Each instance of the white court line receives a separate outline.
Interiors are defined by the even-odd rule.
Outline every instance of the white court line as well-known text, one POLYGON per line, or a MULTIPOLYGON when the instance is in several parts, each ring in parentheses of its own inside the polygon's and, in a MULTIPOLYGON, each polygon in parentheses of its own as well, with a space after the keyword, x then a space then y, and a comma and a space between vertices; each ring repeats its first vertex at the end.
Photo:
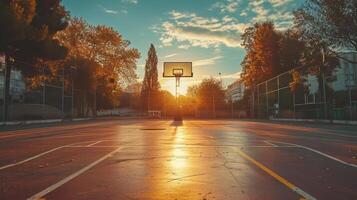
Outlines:
POLYGON ((1 170, 11 167, 22 164, 35 159, 47 154, 53 152, 62 148, 66 147, 66 144, 65 146, 61 146, 56 148, 54 148, 50 150, 39 154, 26 159, 15 163, 10 164, 0 167, 0 171, 1 170))
POLYGON ((88 144, 87 147, 90 147, 103 141, 98 141, 91 144, 88 144))
MULTIPOLYGON (((3 166, 0 167, 0 170, 3 170, 7 168, 19 165, 30 161, 45 155, 58 150, 66 147, 69 147, 69 145, 72 145, 84 143, 86 142, 76 142, 78 143, 74 143, 58 147, 54 148, 44 152, 28 158, 24 160, 10 164, 3 166)), ((88 142, 94 142, 92 141, 85 141, 88 142)))
POLYGON ((331 159, 345 165, 352 167, 357 168, 357 165, 355 164, 349 163, 332 156, 325 153, 319 151, 315 149, 310 148, 305 146, 292 143, 282 142, 272 141, 272 142, 284 144, 291 145, 311 151, 320 155, 331 159))
POLYGON ((28 198, 28 200, 37 200, 43 197, 49 193, 55 190, 78 176, 82 174, 93 167, 106 159, 111 156, 115 153, 119 152, 123 147, 120 147, 100 158, 92 163, 88 165, 76 172, 66 177, 60 181, 52 185, 36 194, 28 198))
POLYGON ((276 145, 266 140, 264 142, 274 147, 278 147, 278 145, 276 145))
POLYGON ((198 145, 119 145, 100 145, 92 146, 84 145, 86 146, 76 145, 72 145, 70 146, 66 146, 66 148, 107 148, 112 147, 110 148, 124 147, 165 147, 169 147, 173 146, 181 148, 200 148, 219 147, 234 147, 253 148, 298 148, 295 146, 290 145, 288 146, 273 146, 269 145, 269 146, 264 145, 260 146, 253 146, 235 145, 209 145, 211 146, 205 145, 202 146, 198 145))

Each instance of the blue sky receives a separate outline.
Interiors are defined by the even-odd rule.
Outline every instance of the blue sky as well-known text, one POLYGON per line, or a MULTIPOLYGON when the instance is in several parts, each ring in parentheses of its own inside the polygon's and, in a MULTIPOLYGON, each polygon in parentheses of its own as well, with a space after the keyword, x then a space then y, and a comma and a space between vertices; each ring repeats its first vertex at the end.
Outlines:
MULTIPOLYGON (((221 77, 225 86, 237 79, 241 69, 240 64, 246 52, 240 46, 240 36, 244 29, 255 23, 270 20, 275 22, 278 29, 283 30, 289 27, 292 23, 292 11, 300 6, 303 0, 74 0, 63 0, 63 3, 72 16, 82 17, 91 24, 103 24, 111 26, 132 43, 132 47, 136 48, 142 53, 137 65, 137 72, 140 81, 143 77, 144 65, 150 43, 155 45, 159 59, 158 69, 161 75, 162 69, 162 62, 169 61, 193 61, 194 78, 183 80, 181 93, 185 93, 186 88, 190 85, 197 83, 201 80, 210 76, 219 78, 217 74, 222 73, 221 77)), ((163 89, 173 90, 172 84, 173 80, 162 79, 160 82, 163 89)))

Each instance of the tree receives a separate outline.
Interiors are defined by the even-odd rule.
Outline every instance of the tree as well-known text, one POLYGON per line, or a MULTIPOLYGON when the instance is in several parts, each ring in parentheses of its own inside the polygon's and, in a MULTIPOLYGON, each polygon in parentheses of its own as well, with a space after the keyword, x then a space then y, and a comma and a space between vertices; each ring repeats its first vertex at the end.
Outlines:
POLYGON ((157 98, 157 94, 160 88, 160 85, 158 79, 158 74, 157 67, 158 59, 157 57, 155 48, 153 44, 151 44, 148 53, 148 57, 146 60, 144 77, 142 85, 141 97, 144 109, 145 107, 147 111, 153 107, 157 107, 159 105, 154 103, 157 98))
POLYGON ((78 76, 74 81, 75 88, 84 91, 86 96, 88 105, 95 114, 95 109, 107 109, 119 106, 119 99, 122 88, 136 80, 136 61, 140 56, 138 50, 130 47, 130 42, 126 40, 116 31, 113 28, 101 25, 93 26, 82 19, 78 18, 72 18, 69 23, 69 26, 63 31, 56 35, 60 42, 69 49, 69 54, 65 59, 55 63, 58 67, 59 64, 64 69, 69 66, 75 67, 75 72, 78 76), (79 75, 85 73, 89 78, 79 75))
MULTIPOLYGON (((66 48, 59 44, 58 40, 54 39, 54 34, 64 29, 67 25, 67 21, 68 13, 60 3, 60 0, 49 1, 45 0, 24 0, 20 1, 0 0, 0 25, 1 29, 0 36, 0 52, 4 53, 6 58, 5 81, 5 89, 4 105, 5 121, 7 118, 9 97, 10 79, 10 75, 13 61, 20 60, 32 62, 39 58, 46 59, 60 59, 66 56, 67 50, 66 48)), ((29 70, 21 68, 22 71, 29 70)))
POLYGON ((279 41, 279 56, 280 68, 276 70, 278 74, 280 74, 295 68, 301 66, 301 59, 305 50, 306 46, 304 41, 300 40, 300 33, 295 30, 287 30, 281 34, 281 37, 279 41))
POLYGON ((220 81, 216 79, 212 78, 206 78, 208 79, 204 79, 197 85, 189 86, 187 94, 187 98, 185 99, 185 103, 189 105, 193 111, 193 107, 195 107, 198 109, 206 111, 211 111, 213 116, 215 114, 215 110, 218 109, 223 108, 225 105, 224 98, 225 94, 220 81), (191 103, 197 104, 195 106, 191 103))
POLYGON ((241 64, 243 69, 242 74, 242 78, 246 86, 250 87, 279 73, 280 64, 279 59, 279 40, 281 36, 275 29, 273 23, 269 22, 263 23, 258 23, 253 26, 246 29, 242 36, 242 45, 246 50, 246 55, 241 64))
MULTIPOLYGON (((337 51, 349 49, 357 52, 357 1, 353 0, 310 0, 305 3, 302 8, 298 9, 294 14, 294 21, 296 26, 303 32, 304 41, 320 41, 320 43, 325 49, 346 60, 343 56, 338 55, 337 51)), ((349 62, 353 62, 350 59, 349 62)))

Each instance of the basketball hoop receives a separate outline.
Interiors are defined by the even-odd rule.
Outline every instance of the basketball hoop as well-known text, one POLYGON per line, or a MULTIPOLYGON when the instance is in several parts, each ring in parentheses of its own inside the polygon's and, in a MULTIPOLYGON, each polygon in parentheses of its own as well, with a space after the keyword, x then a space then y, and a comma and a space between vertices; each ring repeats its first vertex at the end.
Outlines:
POLYGON ((181 115, 179 111, 178 94, 177 90, 180 85, 180 78, 183 77, 193 77, 192 68, 192 62, 164 62, 164 67, 163 76, 164 78, 167 77, 175 78, 176 80, 175 90, 176 104, 176 110, 175 121, 181 121, 182 119, 181 115))
POLYGON ((183 74, 183 69, 173 69, 173 75, 176 77, 181 77, 183 74))

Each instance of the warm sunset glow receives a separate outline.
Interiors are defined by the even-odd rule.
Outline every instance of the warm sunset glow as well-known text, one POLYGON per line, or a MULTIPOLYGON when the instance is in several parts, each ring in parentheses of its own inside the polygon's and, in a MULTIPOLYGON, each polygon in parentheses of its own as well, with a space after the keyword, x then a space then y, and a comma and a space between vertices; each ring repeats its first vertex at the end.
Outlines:
MULTIPOLYGON (((173 95, 175 95, 175 80, 174 78, 170 79, 172 78, 168 79, 163 79, 160 81, 161 87, 162 90, 166 90, 170 92, 173 95)), ((178 87, 178 94, 181 95, 186 95, 188 87, 194 84, 194 81, 191 79, 182 78, 180 81, 180 87, 178 87)))
POLYGON ((176 170, 174 171, 177 173, 181 172, 182 173, 187 166, 187 158, 184 156, 187 156, 186 150, 181 146, 185 143, 185 133, 183 128, 178 127, 175 134, 174 145, 173 144, 172 154, 171 167, 176 170))

